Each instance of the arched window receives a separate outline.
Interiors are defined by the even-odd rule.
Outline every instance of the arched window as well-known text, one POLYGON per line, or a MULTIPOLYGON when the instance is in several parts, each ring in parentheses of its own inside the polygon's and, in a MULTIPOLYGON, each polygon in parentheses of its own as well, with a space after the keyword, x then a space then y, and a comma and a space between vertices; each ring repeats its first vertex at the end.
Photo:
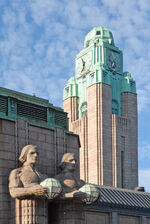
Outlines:
POLYGON ((81 117, 86 117, 87 115, 87 102, 83 102, 81 106, 81 117))
POLYGON ((65 88, 65 94, 67 98, 69 95, 69 86, 65 88))

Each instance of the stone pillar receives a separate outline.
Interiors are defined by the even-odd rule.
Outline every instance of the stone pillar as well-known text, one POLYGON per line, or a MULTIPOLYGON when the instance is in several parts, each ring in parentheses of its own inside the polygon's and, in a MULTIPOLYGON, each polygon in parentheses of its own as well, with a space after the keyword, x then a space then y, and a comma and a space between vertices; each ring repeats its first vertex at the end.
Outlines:
POLYGON ((128 127, 127 137, 125 141, 125 167, 126 167, 124 175, 124 188, 134 189, 138 184, 138 147, 137 142, 138 144, 137 125, 137 95, 132 93, 126 92, 124 93, 122 93, 122 116, 128 119, 129 123, 129 129, 128 127))
POLYGON ((43 199, 25 199, 21 200, 17 199, 15 201, 15 212, 16 224, 48 224, 48 207, 47 200, 43 199))
POLYGON ((69 123, 69 130, 72 131, 72 122, 77 120, 78 118, 78 98, 76 97, 71 97, 67 98, 67 99, 63 101, 63 107, 64 111, 68 113, 69 123))
POLYGON ((85 224, 85 220, 84 207, 82 202, 76 200, 70 199, 64 199, 66 200, 62 200, 55 202, 49 203, 48 214, 49 212, 49 219, 48 223, 53 224, 85 224))
POLYGON ((112 119, 111 96, 111 90, 110 86, 102 83, 96 83, 89 87, 88 88, 88 162, 89 178, 89 182, 95 184, 112 186, 112 119))
POLYGON ((111 220, 111 224, 118 224, 118 216, 117 212, 112 212, 111 220))
POLYGON ((147 224, 147 220, 146 216, 142 216, 141 219, 141 224, 147 224))

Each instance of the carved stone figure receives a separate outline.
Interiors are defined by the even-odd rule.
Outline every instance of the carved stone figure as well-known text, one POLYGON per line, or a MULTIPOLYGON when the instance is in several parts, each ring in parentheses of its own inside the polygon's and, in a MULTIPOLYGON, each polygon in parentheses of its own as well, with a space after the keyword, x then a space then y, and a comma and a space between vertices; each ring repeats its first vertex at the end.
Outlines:
POLYGON ((75 176, 76 164, 76 159, 74 154, 72 153, 67 153, 63 155, 61 162, 59 168, 60 166, 61 172, 56 177, 55 175, 55 179, 58 179, 60 182, 62 186, 63 190, 63 196, 69 198, 67 197, 72 197, 83 198, 87 195, 81 191, 80 193, 78 189, 82 187, 82 186, 86 183, 75 176))
POLYGON ((9 189, 10 193, 13 198, 20 198, 30 196, 42 196, 46 195, 47 191, 47 188, 41 186, 40 183, 42 181, 47 178, 47 176, 40 173, 36 170, 36 164, 38 157, 38 151, 36 146, 34 145, 27 145, 25 146, 24 146, 21 152, 19 159, 19 161, 23 164, 21 168, 18 168, 11 171, 9 178, 9 189))

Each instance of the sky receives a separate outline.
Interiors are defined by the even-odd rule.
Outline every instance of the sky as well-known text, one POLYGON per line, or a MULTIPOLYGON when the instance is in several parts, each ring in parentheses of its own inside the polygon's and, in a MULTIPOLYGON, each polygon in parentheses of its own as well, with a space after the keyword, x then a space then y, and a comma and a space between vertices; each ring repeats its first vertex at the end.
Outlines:
POLYGON ((63 93, 63 89, 69 78, 75 75, 75 57, 83 47, 85 35, 93 28, 97 26, 102 26, 107 28, 112 32, 116 46, 123 51, 124 65, 124 71, 130 72, 137 85, 138 101, 138 115, 139 173, 139 185, 145 187, 146 191, 150 191, 150 115, 150 43, 150 7, 149 0, 54 0, 0 0, 0 86, 40 97, 47 99, 56 106, 62 107, 63 93))

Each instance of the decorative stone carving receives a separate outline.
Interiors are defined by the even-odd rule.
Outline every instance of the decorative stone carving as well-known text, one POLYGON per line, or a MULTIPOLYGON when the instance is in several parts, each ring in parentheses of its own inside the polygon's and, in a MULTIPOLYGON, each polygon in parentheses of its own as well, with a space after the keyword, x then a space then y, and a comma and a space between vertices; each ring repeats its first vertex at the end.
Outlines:
POLYGON ((79 187, 80 189, 85 183, 85 182, 76 177, 75 173, 76 167, 76 159, 74 153, 67 153, 63 155, 61 162, 59 166, 61 170, 60 174, 54 177, 59 180, 61 184, 63 189, 62 193, 63 197, 68 198, 79 198, 81 199, 85 197, 87 195, 84 193, 79 191, 79 187))
POLYGON ((63 155, 60 165, 61 172, 55 178, 59 180, 62 186, 63 190, 62 189, 63 195, 61 195, 65 198, 77 198, 84 202, 88 204, 90 204, 97 200, 100 194, 96 186, 89 184, 85 184, 85 182, 76 177, 75 173, 76 167, 76 159, 74 153, 67 153, 63 155))
POLYGON ((9 189, 10 193, 13 198, 24 198, 34 196, 46 196, 47 190, 47 188, 41 186, 40 183, 42 181, 47 178, 47 176, 43 174, 42 174, 36 170, 36 164, 38 157, 38 151, 36 146, 34 145, 27 145, 25 146, 24 146, 21 152, 19 159, 19 161, 23 164, 21 168, 18 168, 11 171, 9 178, 9 189))
POLYGON ((17 199, 15 201, 15 224, 39 224, 43 223, 44 224, 48 224, 48 202, 46 199, 42 199, 36 198, 34 199, 21 199, 23 200, 17 199))

